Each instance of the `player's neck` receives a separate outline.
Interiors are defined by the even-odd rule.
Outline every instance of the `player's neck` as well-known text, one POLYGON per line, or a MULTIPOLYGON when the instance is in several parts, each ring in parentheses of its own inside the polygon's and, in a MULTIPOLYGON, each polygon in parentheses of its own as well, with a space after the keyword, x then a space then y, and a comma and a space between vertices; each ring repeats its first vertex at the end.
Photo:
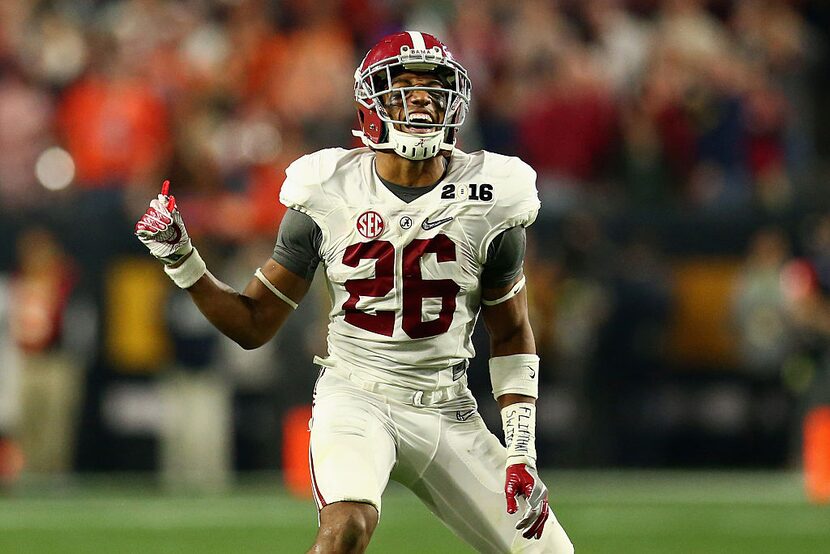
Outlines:
POLYGON ((442 177, 447 163, 444 157, 440 155, 426 160, 418 161, 409 160, 390 152, 377 151, 376 156, 376 170, 379 176, 385 180, 401 186, 420 187, 430 186, 434 184, 442 177))

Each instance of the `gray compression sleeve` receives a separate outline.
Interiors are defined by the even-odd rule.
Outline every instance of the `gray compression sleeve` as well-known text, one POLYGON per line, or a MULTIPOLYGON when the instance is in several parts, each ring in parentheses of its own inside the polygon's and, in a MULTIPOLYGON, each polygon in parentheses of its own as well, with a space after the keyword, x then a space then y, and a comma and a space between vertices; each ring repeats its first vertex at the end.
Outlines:
POLYGON ((315 271, 321 260, 319 251, 322 240, 322 233, 318 225, 307 215, 293 209, 289 209, 281 222, 272 258, 281 265, 292 272, 310 281, 313 280, 315 271))
POLYGON ((526 233, 524 227, 517 226, 506 230, 497 236, 489 246, 482 276, 482 286, 486 288, 500 288, 511 284, 522 272, 524 258, 526 250, 526 233))

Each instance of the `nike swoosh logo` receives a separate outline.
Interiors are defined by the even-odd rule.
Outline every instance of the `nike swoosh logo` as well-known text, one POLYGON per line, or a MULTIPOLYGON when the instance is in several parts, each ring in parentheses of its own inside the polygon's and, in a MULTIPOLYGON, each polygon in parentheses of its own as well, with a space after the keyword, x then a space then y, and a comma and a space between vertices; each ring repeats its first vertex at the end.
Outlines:
POLYGON ((536 374, 536 372, 534 368, 530 366, 525 366, 529 371, 530 377, 531 379, 535 378, 536 374))
POLYGON ((456 417, 458 421, 465 421, 471 417, 475 412, 475 409, 469 409, 471 410, 463 411, 457 411, 456 413, 456 417))
POLYGON ((455 218, 451 216, 431 222, 427 218, 423 221, 421 226, 423 230, 431 230, 452 220, 455 218))

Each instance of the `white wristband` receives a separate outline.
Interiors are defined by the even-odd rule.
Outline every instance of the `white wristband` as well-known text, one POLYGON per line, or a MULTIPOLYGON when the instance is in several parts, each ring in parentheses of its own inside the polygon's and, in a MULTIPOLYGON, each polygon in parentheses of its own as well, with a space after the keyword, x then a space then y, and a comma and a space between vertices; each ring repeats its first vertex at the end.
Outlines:
POLYGON ((532 467, 536 468, 535 430, 536 420, 536 408, 534 404, 521 402, 509 405, 501 410, 502 421, 507 451, 507 466, 519 463, 523 463, 532 467))
POLYGON ((539 357, 535 354, 515 354, 513 355, 494 357, 489 360, 490 375, 494 399, 506 394, 519 394, 537 398, 538 394, 539 364, 539 357))
POLYGON ((207 270, 206 266, 197 249, 193 247, 191 255, 180 265, 176 267, 165 266, 164 269, 167 274, 176 285, 182 289, 186 289, 192 286, 204 275, 207 270))

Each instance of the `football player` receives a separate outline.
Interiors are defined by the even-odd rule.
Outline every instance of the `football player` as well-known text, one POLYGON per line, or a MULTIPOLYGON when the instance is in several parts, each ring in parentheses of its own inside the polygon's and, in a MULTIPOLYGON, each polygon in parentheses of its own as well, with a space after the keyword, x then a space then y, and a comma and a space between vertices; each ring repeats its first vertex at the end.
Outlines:
POLYGON ((314 358, 320 373, 314 390, 310 445, 310 466, 320 528, 311 552, 363 552, 380 518, 382 493, 391 477, 407 486, 454 532, 480 552, 571 553, 574 548, 548 506, 548 490, 538 476, 534 443, 539 366, 528 317, 524 274, 525 228, 535 220, 539 207, 534 171, 519 159, 482 151, 467 153, 454 149, 456 134, 468 111, 472 88, 466 71, 439 39, 422 32, 404 32, 385 37, 369 51, 355 72, 354 91, 363 149, 326 149, 300 158, 288 167, 279 200, 289 208, 280 226, 274 253, 255 273, 242 294, 214 278, 188 237, 181 214, 165 185, 134 230, 178 286, 187 290, 200 310, 220 330, 245 348, 258 348, 270 339, 306 293, 317 267, 322 264, 331 298, 326 356, 314 358), (490 336, 490 373, 494 397, 501 408, 505 446, 485 427, 467 385, 466 369, 475 352, 470 338, 480 312, 490 336))

